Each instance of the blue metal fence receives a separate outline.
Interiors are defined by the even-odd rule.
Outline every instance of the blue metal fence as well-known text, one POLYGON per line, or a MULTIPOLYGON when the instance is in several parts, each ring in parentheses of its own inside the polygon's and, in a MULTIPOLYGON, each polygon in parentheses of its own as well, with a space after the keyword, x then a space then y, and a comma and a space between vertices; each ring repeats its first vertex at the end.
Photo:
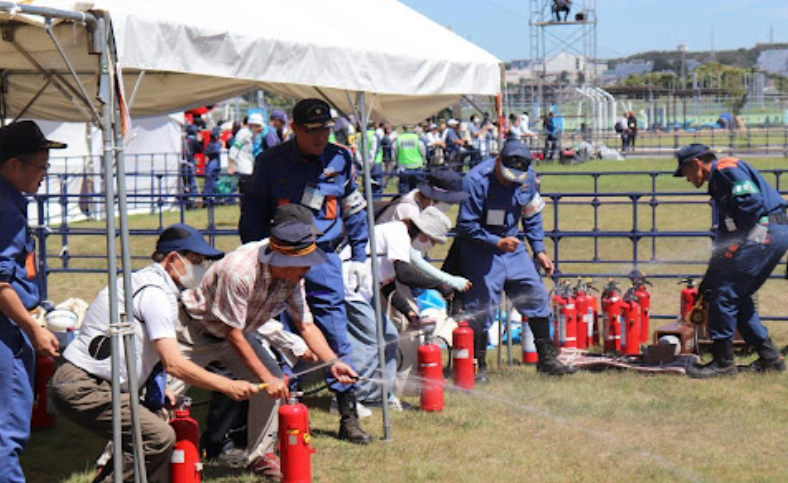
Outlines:
MULTIPOLYGON (((708 196, 704 191, 685 191, 661 188, 662 181, 672 180, 670 171, 625 172, 553 172, 540 172, 543 196, 549 204, 545 210, 545 235, 556 266, 563 276, 623 277, 634 267, 647 267, 650 277, 662 279, 702 275, 708 256, 708 245, 702 245, 695 257, 682 253, 660 256, 660 252, 676 246, 678 240, 711 240, 712 232, 708 196), (660 229, 659 210, 680 210, 694 207, 692 213, 702 214, 680 226, 660 229), (627 180, 626 185, 641 188, 637 190, 615 189, 606 186, 613 177, 627 180), (580 188, 566 189, 568 184, 586 184, 580 188), (578 222, 578 211, 589 213, 578 222), (584 245, 580 251, 573 245, 579 242, 584 245), (605 216, 605 210, 611 210, 613 216, 605 216), (617 244, 612 249, 605 246, 611 243, 617 244)), ((97 262, 107 258, 102 253, 105 236, 103 223, 72 222, 67 216, 51 217, 48 212, 73 212, 73 205, 88 199, 103 214, 103 196, 99 193, 69 192, 69 184, 62 179, 77 174, 51 173, 48 181, 59 180, 64 189, 62 193, 43 192, 32 197, 37 209, 37 225, 33 227, 38 240, 39 273, 105 273, 107 264, 97 262), (72 253, 67 246, 74 236, 96 238, 96 250, 88 253, 72 253), (57 203, 59 210, 52 209, 57 203)), ((231 194, 208 196, 167 192, 164 188, 169 178, 182 176, 178 171, 130 172, 127 177, 141 176, 154 181, 155 189, 143 192, 129 191, 129 199, 146 208, 144 212, 155 216, 156 222, 131 230, 132 236, 156 237, 165 227, 164 214, 175 212, 180 221, 185 222, 189 204, 202 203, 203 208, 191 212, 199 214, 200 223, 191 222, 205 232, 213 245, 221 237, 238 238, 236 225, 222 226, 217 223, 217 209, 228 204, 238 206, 239 195, 231 194)), ((788 170, 761 170, 781 192, 782 177, 788 170)), ((147 254, 134 256, 138 260, 148 259, 147 254)), ((785 316, 771 319, 788 320, 785 316)))

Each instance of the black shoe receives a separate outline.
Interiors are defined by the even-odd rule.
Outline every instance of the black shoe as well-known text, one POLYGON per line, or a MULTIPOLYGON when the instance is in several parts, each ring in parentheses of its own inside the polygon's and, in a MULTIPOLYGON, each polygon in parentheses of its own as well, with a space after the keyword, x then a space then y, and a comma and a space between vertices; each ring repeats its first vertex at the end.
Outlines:
POLYGON ((486 369, 482 369, 480 368, 478 372, 475 374, 474 379, 475 384, 488 384, 489 380, 488 373, 486 369))
POLYGON ((562 363, 556 358, 554 344, 549 333, 549 320, 546 318, 530 318, 529 325, 534 335, 534 341, 539 358, 536 366, 537 372, 547 375, 554 376, 561 376, 575 373, 577 369, 562 363))
POLYGON ((732 376, 736 375, 738 371, 734 359, 734 345, 732 340, 722 339, 714 339, 712 348, 713 360, 707 364, 699 365, 694 365, 687 367, 686 372, 687 376, 698 379, 704 379, 725 376, 732 376))
POLYGON ((759 355, 758 359, 749 365, 740 369, 749 372, 766 372, 771 371, 782 372, 786 372, 787 368, 784 358, 771 339, 768 336, 761 346, 756 348, 759 355))
POLYGON ((361 427, 359 421, 356 404, 356 396, 354 392, 348 391, 337 393, 338 408, 340 413, 340 420, 339 439, 353 443, 366 445, 372 442, 372 436, 365 432, 361 427))
POLYGON ((483 344, 481 349, 475 349, 475 356, 478 366, 478 370, 474 377, 475 384, 485 384, 489 383, 488 371, 487 371, 486 348, 486 333, 485 331, 484 336, 476 338, 475 343, 483 344))
POLYGON ((566 365, 560 362, 556 357, 554 347, 552 340, 535 340, 535 343, 539 358, 536 367, 537 372, 545 375, 554 376, 561 376, 575 373, 577 369, 571 366, 566 365))

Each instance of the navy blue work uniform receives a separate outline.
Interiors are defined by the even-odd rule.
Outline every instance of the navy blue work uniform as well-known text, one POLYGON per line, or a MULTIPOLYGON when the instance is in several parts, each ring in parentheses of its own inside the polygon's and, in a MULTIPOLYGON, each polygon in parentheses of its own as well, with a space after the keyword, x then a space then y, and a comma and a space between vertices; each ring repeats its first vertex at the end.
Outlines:
POLYGON ((709 329, 711 338, 732 340, 737 328, 748 345, 760 347, 768 336, 768 331, 761 323, 751 296, 761 287, 788 249, 788 223, 785 212, 787 204, 780 194, 766 182, 759 172, 744 161, 732 158, 713 161, 709 181, 709 193, 713 200, 713 213, 717 227, 712 256, 701 290, 711 289, 709 304, 709 329))
MULTIPOLYGON (((12 320, 0 312, 0 385, 3 389, 3 400, 0 404, 0 476, 0 482, 18 483, 26 481, 18 458, 29 440, 33 401, 33 386, 35 353, 31 343, 24 331, 12 320)), ((0 281, 11 285, 26 309, 31 310, 40 304, 39 289, 36 278, 35 243, 28 228, 26 198, 4 178, 0 175, 0 281)))
MULTIPOLYGON (((269 237, 273 214, 280 204, 298 203, 312 210, 316 227, 321 233, 317 240, 318 246, 328 254, 327 261, 310 269, 305 278, 307 299, 316 323, 320 327, 330 346, 345 363, 352 364, 352 349, 347 337, 347 324, 341 259, 335 251, 346 235, 352 250, 352 260, 362 262, 366 260, 365 250, 368 238, 366 211, 362 209, 350 210, 346 204, 351 197, 359 198, 350 152, 330 142, 319 157, 306 157, 300 153, 294 138, 263 152, 257 160, 250 188, 243 198, 239 230, 243 244, 269 237)), ((349 388, 334 381, 329 381, 333 390, 343 391, 349 388)))
POLYGON ((539 196, 536 175, 532 168, 528 168, 525 182, 505 186, 498 181, 495 174, 496 159, 488 159, 472 169, 463 180, 463 190, 471 194, 469 198, 461 203, 456 227, 461 273, 472 282, 472 289, 461 294, 464 310, 473 316, 476 327, 487 331, 493 320, 493 312, 499 304, 502 291, 506 290, 516 309, 525 317, 534 318, 538 317, 545 318, 550 315, 549 297, 532 258, 526 251, 522 242, 514 252, 503 252, 496 247, 499 240, 506 237, 519 237, 519 225, 521 221, 523 230, 534 254, 544 251, 541 209, 531 210, 539 196))

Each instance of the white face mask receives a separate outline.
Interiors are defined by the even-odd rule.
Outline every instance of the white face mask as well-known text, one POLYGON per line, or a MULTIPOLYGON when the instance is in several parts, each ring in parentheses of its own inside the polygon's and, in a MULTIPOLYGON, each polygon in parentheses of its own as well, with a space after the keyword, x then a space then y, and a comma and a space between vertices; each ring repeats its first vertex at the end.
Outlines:
POLYGON ((187 289, 194 289, 199 286, 205 274, 206 270, 203 265, 195 265, 191 263, 179 254, 177 254, 184 266, 185 272, 184 274, 178 273, 181 286, 187 289))
POLYGON ((426 242, 422 242, 418 236, 412 243, 413 248, 423 253, 427 253, 434 245, 433 241, 429 238, 426 242))

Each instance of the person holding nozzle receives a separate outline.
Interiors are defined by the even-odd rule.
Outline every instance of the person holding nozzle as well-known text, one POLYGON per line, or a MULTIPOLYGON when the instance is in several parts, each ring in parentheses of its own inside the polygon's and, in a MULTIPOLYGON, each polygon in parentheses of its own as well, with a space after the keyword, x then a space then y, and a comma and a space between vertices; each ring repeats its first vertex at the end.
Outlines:
POLYGON ((761 175, 757 170, 744 161, 736 158, 718 158, 706 145, 690 144, 677 152, 678 165, 674 177, 683 177, 697 189, 708 183, 708 191, 712 198, 713 218, 716 227, 710 262, 699 288, 699 295, 708 305, 708 328, 712 343, 713 361, 703 365, 694 365, 687 368, 687 375, 694 378, 708 378, 737 374, 737 367, 734 361, 734 333, 738 329, 746 343, 754 347, 760 357, 746 368, 755 372, 786 371, 786 364, 761 322, 752 297, 765 282, 788 249, 788 219, 786 215, 786 201, 761 175))
MULTIPOLYGON (((184 290, 198 284, 205 261, 219 258, 224 254, 206 243, 201 234, 191 226, 176 224, 164 230, 157 241, 151 265, 131 275, 134 314, 128 314, 135 335, 136 361, 127 362, 121 355, 120 379, 122 394, 120 404, 123 435, 123 481, 134 481, 134 474, 130 398, 138 396, 129 394, 127 368, 133 365, 141 388, 148 379, 154 381, 164 372, 199 387, 223 392, 235 400, 245 400, 259 392, 257 385, 244 381, 236 381, 210 373, 188 358, 179 350, 177 336, 179 301, 184 290)), ((53 378, 54 398, 59 412, 76 423, 107 439, 112 438, 112 382, 109 290, 105 287, 88 309, 78 337, 64 351, 64 362, 57 370, 53 378)), ((175 442, 175 435, 171 426, 151 409, 149 403, 140 407, 140 420, 148 482, 165 483, 170 481, 170 458, 175 442)), ((111 463, 105 465, 95 481, 114 482, 111 463)), ((123 280, 118 280, 118 311, 125 311, 123 280)), ((163 406, 165 391, 160 389, 158 406, 163 406)))
POLYGON ((459 294, 475 335, 474 345, 479 367, 476 381, 487 382, 486 358, 487 335, 504 289, 518 311, 527 318, 533 333, 539 358, 536 371, 544 374, 558 376, 576 371, 557 360, 549 328, 550 305, 548 293, 537 270, 537 265, 550 277, 555 268, 545 252, 541 211, 545 205, 539 193, 537 177, 531 166, 531 152, 520 140, 510 140, 505 143, 499 156, 481 163, 465 176, 462 184, 471 197, 461 203, 457 223, 456 252, 447 257, 457 259, 460 273, 473 283, 469 291, 459 294), (518 228, 521 221, 524 234, 530 245, 533 255, 528 256, 518 228))
MULTIPOLYGON (((339 384, 353 384, 357 375, 349 365, 339 360, 314 321, 307 302, 304 277, 310 270, 326 262, 327 254, 316 244, 316 231, 310 210, 300 205, 286 204, 275 211, 270 234, 265 240, 246 244, 229 253, 220 261, 213 264, 198 287, 183 294, 182 301, 184 309, 179 325, 178 340, 182 352, 200 365, 217 361, 223 363, 234 375, 256 381, 269 397, 257 397, 250 400, 247 444, 249 469, 256 473, 277 476, 279 463, 274 451, 276 440, 278 400, 288 396, 288 389, 278 365, 266 363, 267 357, 258 350, 260 343, 250 343, 246 334, 256 335, 260 327, 270 326, 271 320, 286 312, 290 321, 315 357, 311 362, 321 362, 339 384)), ((172 388, 176 394, 186 390, 181 386, 172 388)))
MULTIPOLYGON (((361 285, 366 275, 365 265, 368 236, 364 196, 358 191, 352 156, 348 150, 328 142, 333 122, 330 106, 321 99, 303 99, 293 107, 293 126, 295 137, 264 152, 259 158, 255 172, 243 200, 239 225, 241 240, 246 243, 263 239, 270 235, 272 227, 271 221, 277 207, 289 204, 299 205, 312 214, 318 232, 317 245, 327 254, 325 262, 315 266, 304 276, 310 311, 334 352, 345 362, 352 362, 352 347, 347 338, 347 316, 345 308, 345 291, 342 270, 342 262, 336 251, 347 238, 351 251, 350 270, 356 285, 361 285)), ((353 443, 368 444, 373 440, 359 425, 356 398, 356 386, 339 381, 330 374, 326 374, 331 390, 336 393, 340 418, 339 438, 353 443)))
POLYGON ((0 410, 0 466, 3 475, 0 480, 15 483, 25 481, 19 458, 29 439, 32 409, 34 401, 33 382, 36 353, 42 356, 58 356, 58 347, 56 336, 36 322, 29 312, 41 303, 35 256, 35 243, 28 225, 28 201, 23 193, 36 194, 49 168, 49 149, 66 149, 66 144, 48 140, 33 121, 20 121, 0 128, 0 240, 0 385, 4 392, 0 410))

